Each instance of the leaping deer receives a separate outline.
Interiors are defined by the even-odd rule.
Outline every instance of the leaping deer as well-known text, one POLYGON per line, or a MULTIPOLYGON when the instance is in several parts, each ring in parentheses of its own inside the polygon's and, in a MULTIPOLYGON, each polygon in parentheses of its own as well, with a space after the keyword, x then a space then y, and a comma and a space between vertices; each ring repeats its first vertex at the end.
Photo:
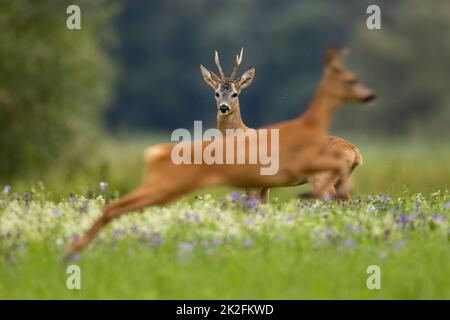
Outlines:
MULTIPOLYGON (((239 79, 235 79, 236 74, 239 67, 242 62, 243 47, 240 52, 236 57, 234 67, 229 77, 226 77, 221 66, 218 52, 215 50, 215 63, 219 72, 220 77, 210 71, 202 65, 200 65, 201 73, 205 82, 214 90, 217 109, 217 128, 221 131, 224 136, 232 129, 241 129, 245 131, 250 128, 243 121, 241 116, 239 98, 240 93, 252 83, 256 70, 253 66, 243 73, 239 79), (239 93, 235 88, 240 88, 239 93)), ((296 186, 305 184, 309 182, 313 187, 315 195, 321 193, 321 197, 328 198, 336 196, 336 189, 340 182, 339 176, 332 172, 321 172, 308 177, 298 177, 297 181, 288 185, 291 186, 296 186)), ((339 137, 329 136, 328 143, 327 152, 332 155, 341 156, 345 159, 350 175, 356 167, 362 163, 362 156, 358 148, 349 142, 339 137)), ((263 203, 268 202, 269 196, 269 188, 262 188, 254 190, 247 190, 245 193, 254 195, 263 203)))
MULTIPOLYGON (((374 99, 374 93, 357 80, 355 75, 342 65, 343 54, 335 48, 330 48, 326 55, 326 67, 314 99, 307 112, 300 118, 275 124, 269 127, 279 129, 279 171, 273 175, 260 175, 262 165, 234 164, 174 164, 171 158, 173 143, 157 145, 149 148, 146 153, 147 171, 140 186, 114 203, 106 207, 101 215, 83 237, 74 242, 66 254, 67 259, 90 243, 97 233, 112 220, 128 212, 138 210, 148 206, 165 204, 197 189, 221 185, 243 188, 253 188, 285 186, 295 182, 300 177, 327 171, 338 172, 341 182, 336 193, 339 197, 347 198, 349 170, 341 156, 337 158, 325 152, 328 140, 327 131, 334 113, 343 102, 365 102, 374 99)), ((244 79, 233 86, 238 95, 248 79, 244 79)), ((204 141, 199 144, 203 150, 214 142, 204 141)), ((237 136, 222 137, 225 143, 230 139, 237 141, 237 136)), ((193 150, 196 143, 190 143, 193 150)), ((235 149, 235 153, 238 144, 234 143, 235 149)), ((270 130, 268 136, 272 135, 270 130)))

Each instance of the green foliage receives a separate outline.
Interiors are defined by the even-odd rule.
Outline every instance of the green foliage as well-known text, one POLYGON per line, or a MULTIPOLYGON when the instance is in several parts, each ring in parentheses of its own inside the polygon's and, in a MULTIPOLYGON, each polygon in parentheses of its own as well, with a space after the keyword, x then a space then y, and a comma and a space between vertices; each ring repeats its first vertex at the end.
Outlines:
POLYGON ((360 198, 351 203, 341 204, 334 202, 292 200, 286 203, 274 202, 249 209, 245 199, 231 201, 228 195, 215 199, 207 195, 192 203, 180 201, 169 206, 148 208, 138 213, 133 213, 112 222, 80 256, 70 263, 81 267, 81 290, 67 290, 66 285, 67 273, 60 260, 70 241, 88 228, 98 216, 105 203, 106 193, 95 194, 90 197, 75 196, 56 202, 48 200, 42 191, 36 190, 25 197, 11 194, 0 196, 0 272, 2 279, 0 299, 42 298, 101 298, 178 299, 297 299, 301 298, 378 299, 448 299, 450 282, 448 275, 450 230, 450 198, 448 192, 436 192, 427 196, 406 192, 398 197, 375 195, 360 198), (371 264, 381 267, 381 290, 369 290, 366 285, 367 269, 371 264))
POLYGON ((24 0, 22 1, 2 1, 0 5, 0 91, 0 154, 0 180, 4 182, 14 177, 34 175, 40 170, 47 168, 59 160, 69 158, 78 165, 93 145, 92 139, 98 131, 98 117, 109 97, 113 71, 111 60, 105 51, 105 47, 113 42, 112 31, 109 21, 115 7, 102 1, 93 2, 86 0, 77 2, 81 7, 81 30, 67 30, 66 25, 66 9, 72 1, 48 0, 24 0))
POLYGON ((358 29, 352 34, 351 45, 355 50, 355 54, 351 57, 361 72, 361 77, 375 87, 378 94, 379 100, 375 106, 356 113, 346 110, 347 121, 344 126, 362 130, 373 128, 388 134, 405 132, 438 136, 443 133, 448 133, 450 117, 450 95, 448 90, 450 63, 450 41, 443 35, 450 31, 450 3, 446 1, 397 1, 387 8, 382 7, 383 29, 377 33, 363 28, 358 29))

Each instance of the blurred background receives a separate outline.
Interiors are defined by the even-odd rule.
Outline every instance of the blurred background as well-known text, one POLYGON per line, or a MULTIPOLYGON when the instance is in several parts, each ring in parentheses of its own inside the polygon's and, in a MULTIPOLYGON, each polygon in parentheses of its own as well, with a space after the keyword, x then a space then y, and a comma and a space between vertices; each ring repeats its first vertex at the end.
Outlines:
MULTIPOLYGON (((214 71, 214 49, 220 50, 222 65, 227 73, 232 69, 235 54, 244 46, 244 57, 241 72, 254 65, 257 70, 255 80, 240 96, 243 118, 249 127, 257 127, 297 116, 308 106, 322 73, 324 51, 331 44, 350 47, 352 53, 347 63, 366 84, 376 91, 378 100, 370 105, 345 105, 334 120, 332 132, 353 142, 362 150, 366 163, 355 172, 355 192, 399 193, 406 188, 418 192, 431 192, 448 188, 450 179, 450 89, 450 4, 449 0, 346 1, 330 0, 318 1, 308 0, 146 1, 142 0, 114 1, 17 0, 0 2, 0 185, 12 185, 16 190, 25 191, 41 182, 56 196, 97 189, 100 181, 108 181, 110 190, 127 191, 137 183, 143 170, 142 153, 146 146, 170 139, 170 132, 178 127, 192 128, 194 120, 201 120, 210 127, 215 127, 216 109, 212 90, 204 83, 199 71, 199 63, 214 71), (367 8, 371 3, 381 6, 382 30, 367 30, 367 8), (66 9, 72 3, 81 7, 81 30, 68 30, 66 9)), ((278 191, 279 197, 288 197, 298 191, 278 191)))

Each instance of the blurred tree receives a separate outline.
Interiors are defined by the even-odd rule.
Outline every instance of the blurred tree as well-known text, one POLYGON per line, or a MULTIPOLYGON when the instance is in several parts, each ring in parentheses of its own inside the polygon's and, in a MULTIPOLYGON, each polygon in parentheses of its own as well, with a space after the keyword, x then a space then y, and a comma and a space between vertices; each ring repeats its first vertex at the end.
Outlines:
POLYGON ((122 60, 124 73, 119 82, 118 96, 113 106, 107 113, 107 120, 113 128, 130 127, 169 129, 180 127, 189 127, 194 119, 201 119, 214 126, 216 113, 213 93, 203 82, 199 69, 200 62, 215 71, 213 50, 218 49, 227 73, 233 66, 235 54, 244 46, 244 59, 240 72, 253 65, 257 68, 255 83, 241 95, 242 110, 246 121, 253 126, 259 126, 299 114, 305 107, 319 79, 322 66, 322 54, 330 42, 343 43, 353 23, 339 24, 348 17, 348 9, 336 1, 328 0, 321 4, 316 1, 268 0, 255 0, 241 1, 237 0, 217 1, 198 0, 187 3, 174 0, 154 1, 132 0, 125 3, 124 10, 117 21, 122 40, 122 46, 117 55, 122 60))
POLYGON ((431 134, 436 135, 440 133, 449 132, 450 110, 450 93, 448 89, 450 78, 450 39, 447 35, 450 31, 450 3, 445 0, 428 1, 412 0, 395 1, 389 8, 383 8, 383 26, 381 31, 370 31, 363 28, 357 29, 352 38, 351 45, 355 52, 352 58, 364 79, 375 87, 380 98, 375 107, 366 109, 362 112, 341 115, 346 121, 345 126, 351 126, 360 130, 368 129, 389 134, 431 134))
POLYGON ((73 1, 49 0, 22 0, 20 1, 1 1, 0 6, 0 94, 0 180, 4 182, 13 177, 31 174, 50 165, 63 158, 70 158, 78 165, 93 143, 92 138, 97 131, 99 114, 109 97, 113 76, 112 63, 104 49, 115 41, 110 20, 117 6, 111 1, 97 1, 81 0, 76 2, 81 8, 81 30, 71 31, 66 28, 66 9, 73 1))

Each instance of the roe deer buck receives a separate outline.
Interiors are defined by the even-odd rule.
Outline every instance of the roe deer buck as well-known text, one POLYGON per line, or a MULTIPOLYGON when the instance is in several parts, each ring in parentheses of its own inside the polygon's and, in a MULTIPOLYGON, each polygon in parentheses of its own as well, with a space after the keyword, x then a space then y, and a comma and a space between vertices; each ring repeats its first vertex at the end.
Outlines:
MULTIPOLYGON (((279 145, 267 147, 271 153, 273 148, 279 148, 279 169, 274 175, 261 175, 263 164, 195 164, 194 160, 189 164, 175 164, 171 157, 175 145, 172 143, 156 145, 146 151, 147 171, 140 186, 114 203, 106 207, 101 215, 83 237, 75 241, 66 254, 66 259, 89 244, 97 233, 112 220, 128 212, 138 210, 151 205, 165 204, 197 189, 220 185, 228 185, 233 187, 248 188, 285 186, 295 182, 300 177, 327 171, 338 172, 341 179, 337 192, 338 197, 347 198, 348 169, 341 157, 336 158, 324 152, 328 140, 327 131, 334 113, 343 102, 364 102, 374 99, 372 91, 356 80, 356 76, 342 66, 342 53, 334 47, 329 49, 326 55, 326 65, 324 73, 311 106, 303 117, 275 124, 269 127, 278 129, 279 145)), ((225 143, 238 140, 238 136, 226 136, 218 142, 225 143)), ((203 151, 216 141, 203 141, 198 143, 203 151)), ((192 142, 188 144, 193 151, 197 144, 192 142)), ((238 147, 235 142, 233 151, 235 155, 238 147)), ((248 141, 248 148, 256 146, 249 145, 256 142, 248 141)), ((235 89, 240 93, 241 83, 235 89)), ((268 136, 273 134, 269 129, 268 136)))
MULTIPOLYGON (((249 129, 242 120, 240 109, 239 96, 243 89, 247 88, 252 82, 255 75, 256 69, 252 67, 245 71, 239 79, 235 79, 236 74, 239 67, 242 62, 243 48, 242 48, 239 55, 236 55, 234 67, 229 78, 226 77, 221 66, 218 52, 215 50, 215 63, 219 71, 220 77, 210 71, 202 65, 200 66, 201 73, 205 82, 214 90, 216 99, 217 111, 217 128, 221 131, 224 137, 229 132, 234 132, 227 129, 241 129, 243 132, 249 129)), ((356 167, 362 163, 362 156, 358 148, 349 142, 339 137, 330 136, 328 139, 328 144, 326 152, 332 155, 342 156, 345 159, 350 175, 356 167)), ((291 186, 303 185, 310 182, 316 194, 322 190, 322 196, 326 198, 334 197, 336 194, 336 188, 340 182, 339 176, 332 172, 323 172, 307 177, 299 177, 297 181, 288 185, 291 186)), ((263 203, 268 202, 269 196, 269 188, 262 188, 254 190, 246 190, 247 195, 254 195, 263 203)))

